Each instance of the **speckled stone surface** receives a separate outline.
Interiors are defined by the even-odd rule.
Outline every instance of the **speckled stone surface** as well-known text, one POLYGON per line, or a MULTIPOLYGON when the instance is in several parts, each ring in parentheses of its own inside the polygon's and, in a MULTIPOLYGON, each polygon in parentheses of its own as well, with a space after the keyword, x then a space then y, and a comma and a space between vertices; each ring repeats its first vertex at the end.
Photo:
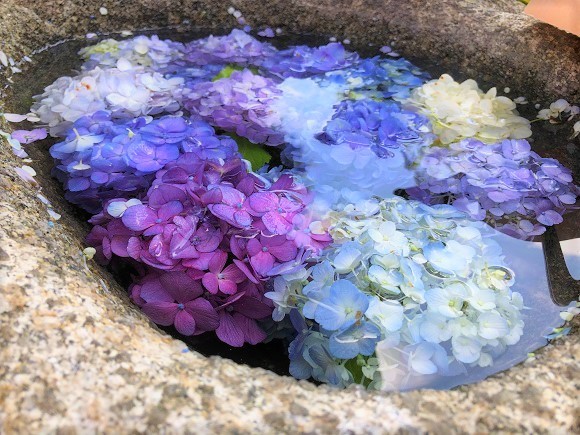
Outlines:
MULTIPOLYGON (((11 167, 22 165, 3 142, 0 147, 0 434, 58 433, 393 433, 579 433, 580 321, 574 321, 572 334, 538 352, 536 359, 476 384, 451 391, 422 391, 394 394, 370 394, 358 389, 337 391, 233 363, 216 357, 206 358, 194 352, 183 353, 184 345, 156 329, 128 300, 124 292, 108 273, 91 262, 86 267, 81 254, 86 228, 62 199, 56 182, 49 177, 49 159, 39 149, 32 154, 39 184, 62 218, 50 229, 45 207, 35 198, 36 187, 24 186, 11 167)), ((519 5, 508 0, 439 2, 399 1, 279 1, 267 3, 233 0, 250 22, 347 36, 355 42, 370 41, 381 45, 395 39, 401 52, 433 53, 445 68, 493 82, 502 79, 520 94, 546 101, 562 96, 579 100, 579 40, 521 15, 519 5)), ((215 27, 234 24, 226 11, 229 3, 204 1, 130 0, 117 1, 1 0, 0 5, 0 49, 17 59, 48 42, 100 29, 111 30, 179 24, 184 18, 195 24, 215 27), (102 4, 110 10, 106 17, 97 12, 102 4)))

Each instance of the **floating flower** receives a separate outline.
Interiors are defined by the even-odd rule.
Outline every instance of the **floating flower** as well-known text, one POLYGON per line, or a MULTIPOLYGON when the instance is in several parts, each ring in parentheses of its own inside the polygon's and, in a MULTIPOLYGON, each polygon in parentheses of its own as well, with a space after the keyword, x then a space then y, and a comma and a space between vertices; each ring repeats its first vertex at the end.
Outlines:
MULTIPOLYGON (((393 103, 381 103, 370 100, 353 101, 347 101, 340 104, 335 114, 321 131, 313 131, 309 129, 299 135, 287 136, 286 140, 297 150, 291 153, 294 163, 305 169, 305 178, 316 192, 318 201, 325 201, 324 208, 341 203, 345 204, 369 197, 368 193, 387 198, 397 189, 415 184, 412 165, 422 149, 430 144, 433 138, 426 118, 411 112, 403 111, 393 103), (349 172, 349 177, 344 177, 345 172, 349 172)), ((332 105, 331 94, 322 100, 332 105)), ((330 94, 335 92, 332 88, 326 91, 330 94)), ((325 114, 324 107, 317 110, 325 114)), ((306 117, 301 123, 307 125, 306 117)))
MULTIPOLYGON (((214 328, 219 339, 233 346, 242 346, 245 342, 256 344, 267 336, 256 321, 272 315, 272 303, 263 296, 266 292, 260 281, 271 277, 296 275, 310 255, 318 255, 331 239, 321 237, 312 247, 302 239, 299 247, 293 238, 288 238, 286 234, 290 231, 292 218, 306 211, 306 189, 286 174, 261 178, 248 173, 244 163, 234 154, 223 160, 202 160, 196 153, 185 153, 157 173, 144 197, 140 199, 112 199, 101 213, 90 219, 95 226, 86 241, 96 249, 98 262, 106 263, 121 258, 129 258, 144 265, 149 273, 141 279, 150 282, 148 276, 154 273, 161 277, 174 273, 186 274, 202 290, 195 293, 195 304, 209 304, 219 317, 219 325, 214 328), (270 211, 270 200, 277 210, 285 207, 292 215, 287 222, 288 231, 274 236, 261 219, 270 211), (246 202, 255 197, 252 209, 246 202)), ((173 295, 173 301, 163 299, 164 306, 152 305, 144 284, 133 291, 135 300, 148 302, 143 307, 153 320, 164 326, 174 324, 180 333, 193 333, 191 316, 196 317, 182 296, 173 295), (188 314, 181 314, 181 304, 188 314)), ((181 140, 181 133, 175 138, 175 130, 169 123, 161 128, 151 128, 148 134, 153 134, 160 147, 175 140, 181 140)))
POLYGON ((240 29, 234 29, 231 33, 225 36, 211 36, 188 43, 185 47, 185 59, 189 62, 196 65, 219 64, 225 64, 258 65, 264 62, 265 59, 276 53, 276 49, 270 44, 259 41, 240 29))
POLYGON ((275 146, 283 143, 283 135, 276 129, 280 126, 279 114, 270 107, 280 93, 272 80, 255 74, 248 70, 233 72, 230 77, 220 79, 214 82, 205 82, 195 85, 184 93, 185 107, 195 115, 200 117, 210 123, 227 131, 235 132, 238 136, 245 137, 253 143, 262 143, 275 146))
POLYGON ((143 115, 176 112, 181 106, 181 87, 184 81, 182 77, 166 78, 161 74, 143 67, 129 68, 121 63, 118 67, 105 69, 96 68, 82 73, 75 77, 61 77, 45 89, 44 93, 35 97, 36 101, 32 108, 32 112, 39 116, 41 122, 48 124, 52 136, 61 136, 75 121, 84 116, 89 116, 101 110, 109 110, 118 118, 129 119, 143 115))
POLYGON ((408 98, 411 90, 423 84, 430 76, 403 58, 395 60, 375 57, 370 59, 363 59, 357 64, 347 68, 327 72, 322 76, 315 78, 323 83, 328 82, 339 84, 345 86, 350 96, 356 99, 367 98, 376 100, 389 99, 401 100, 408 98))
POLYGON ((20 143, 29 144, 36 141, 46 139, 48 132, 43 128, 39 128, 28 131, 29 130, 16 130, 11 133, 12 138, 20 142, 20 143))
POLYGON ((523 139, 531 136, 530 124, 528 120, 518 115, 515 102, 506 97, 497 95, 496 87, 485 93, 480 89, 474 80, 467 80, 461 83, 455 82, 451 76, 444 74, 439 79, 431 81, 413 90, 409 98, 403 102, 405 106, 417 108, 421 113, 429 117, 433 125, 433 131, 443 144, 448 144, 464 138, 476 138, 487 143, 492 143, 504 139, 523 139))
POLYGON ((130 39, 119 41, 112 39, 106 39, 94 45, 82 49, 78 52, 85 61, 82 67, 85 70, 91 70, 96 67, 105 68, 114 68, 120 59, 124 59, 132 64, 146 67, 150 67, 160 72, 166 70, 169 65, 182 59, 184 55, 184 46, 180 43, 168 40, 160 40, 157 35, 147 36, 141 35, 130 39))
POLYGON ((432 147, 422 158, 416 172, 418 187, 407 190, 412 197, 431 204, 440 203, 450 203, 460 210, 467 213, 474 219, 496 221, 498 230, 522 239, 528 239, 545 231, 545 226, 550 226, 562 222, 564 213, 574 207, 580 192, 579 188, 573 183, 571 172, 554 159, 542 158, 531 150, 529 143, 524 140, 505 140, 495 144, 488 145, 474 139, 466 139, 447 148, 432 147))
POLYGON ((351 282, 344 280, 338 280, 331 285, 328 297, 320 301, 315 314, 315 320, 324 328, 328 330, 341 330, 349 327, 362 318, 368 307, 369 302, 366 296, 355 286, 351 282))
POLYGON ((314 48, 306 46, 298 46, 277 52, 268 57, 261 63, 261 67, 269 72, 277 75, 281 77, 295 77, 299 78, 306 77, 316 74, 352 66, 358 62, 359 58, 357 54, 347 51, 342 44, 334 42, 320 47, 314 48))
POLYGON ((202 332, 214 330, 219 326, 218 315, 210 302, 200 297, 203 292, 201 285, 183 272, 173 272, 160 275, 159 279, 148 282, 141 287, 140 296, 145 302, 141 309, 155 322, 164 326, 175 325, 178 332, 184 335, 191 335, 202 332))
POLYGON ((387 200, 375 200, 352 204, 330 214, 330 234, 334 236, 334 242, 324 253, 326 260, 308 270, 308 274, 285 279, 284 285, 269 294, 281 308, 276 318, 287 312, 295 318, 299 313, 309 325, 307 332, 302 325, 294 342, 290 345, 292 366, 301 376, 309 376, 324 382, 331 382, 319 364, 341 372, 340 379, 332 375, 332 383, 339 385, 354 381, 385 388, 403 388, 414 383, 416 377, 427 375, 451 376, 465 370, 464 364, 487 364, 494 360, 490 355, 500 353, 522 334, 521 305, 509 289, 513 282, 513 274, 502 262, 501 251, 494 241, 482 235, 490 235, 483 225, 470 220, 451 206, 445 205, 431 208, 416 202, 395 198, 387 200), (496 268, 504 271, 498 282, 491 284, 496 268), (308 357, 310 348, 317 348, 318 362, 308 357), (366 367, 361 377, 353 368, 360 363, 366 367), (392 376, 385 373, 394 364, 400 371, 392 376), (294 354, 295 348, 301 348, 299 355, 294 354))
POLYGON ((82 117, 75 122, 63 141, 51 146, 50 154, 58 161, 56 172, 60 179, 66 182, 68 200, 81 206, 87 210, 95 213, 100 211, 103 201, 114 198, 125 199, 142 194, 149 187, 154 173, 186 152, 197 154, 203 161, 214 161, 238 154, 235 142, 229 137, 216 135, 212 127, 201 121, 191 121, 186 118, 170 116, 153 119, 146 117, 139 117, 129 121, 116 120, 110 112, 100 111, 90 116, 82 117), (219 146, 219 152, 214 151, 219 146))

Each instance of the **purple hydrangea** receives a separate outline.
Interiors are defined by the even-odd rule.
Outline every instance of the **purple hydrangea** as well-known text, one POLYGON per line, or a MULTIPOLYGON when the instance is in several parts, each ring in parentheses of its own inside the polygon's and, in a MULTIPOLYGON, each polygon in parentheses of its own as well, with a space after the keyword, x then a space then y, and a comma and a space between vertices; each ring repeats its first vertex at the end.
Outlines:
POLYGON ((255 74, 248 70, 233 72, 229 78, 223 78, 213 82, 205 82, 195 85, 184 92, 185 107, 191 112, 192 116, 197 116, 215 126, 249 139, 253 143, 261 143, 274 146, 283 144, 283 134, 276 128, 280 126, 280 114, 272 109, 272 104, 281 94, 272 80, 255 74))
POLYGON ((432 147, 422 158, 417 169, 417 187, 407 190, 411 197, 430 204, 441 203, 450 203, 475 219, 491 221, 498 230, 518 238, 529 239, 544 232, 546 227, 562 222, 562 214, 575 206, 580 190, 573 182, 571 171, 561 165, 557 160, 541 157, 531 150, 530 144, 525 140, 505 140, 496 144, 488 145, 474 139, 465 139, 446 148, 432 147))
POLYGON ((230 64, 237 64, 247 66, 260 64, 266 59, 278 52, 273 46, 267 43, 259 41, 242 30, 234 29, 230 34, 223 36, 211 36, 188 43, 185 47, 185 59, 191 64, 201 66, 211 64, 217 64, 221 65, 230 64))
MULTIPOLYGON (((233 346, 241 346, 245 342, 254 344, 265 339, 266 335, 259 327, 257 321, 272 314, 272 304, 265 296, 264 282, 272 276, 293 272, 312 255, 318 255, 331 241, 329 234, 317 234, 309 238, 296 236, 310 224, 306 209, 310 196, 305 188, 288 174, 282 174, 273 184, 247 171, 244 162, 234 154, 223 159, 207 160, 192 152, 186 152, 157 172, 145 196, 140 200, 117 198, 107 201, 103 211, 90 220, 94 226, 86 241, 96 249, 96 259, 104 264, 121 259, 143 265, 149 271, 132 290, 132 297, 155 322, 165 326, 174 325, 181 334, 189 335, 214 330, 221 340, 233 346), (193 280, 196 284, 173 288, 167 275, 179 278, 178 283, 193 280)), ((181 136, 180 130, 170 124, 148 129, 148 134, 153 134, 156 142, 171 143, 181 136)))
POLYGON ((318 47, 311 47, 303 45, 299 46, 295 46, 285 50, 280 51, 266 58, 261 64, 261 69, 277 76, 285 78, 290 77, 302 78, 339 69, 350 67, 356 64, 359 60, 359 56, 355 53, 347 51, 341 43, 330 43, 326 45, 318 47))
POLYGON ((217 136, 212 127, 201 121, 191 121, 187 118, 168 116, 153 120, 148 117, 141 117, 126 121, 112 120, 110 113, 101 111, 81 118, 75 122, 63 141, 51 146, 50 153, 58 161, 54 173, 65 185, 67 200, 93 213, 98 213, 102 208, 102 203, 108 199, 137 197, 146 191, 154 177, 154 173, 186 152, 196 153, 202 159, 214 160, 237 155, 237 146, 233 140, 227 136, 217 136))

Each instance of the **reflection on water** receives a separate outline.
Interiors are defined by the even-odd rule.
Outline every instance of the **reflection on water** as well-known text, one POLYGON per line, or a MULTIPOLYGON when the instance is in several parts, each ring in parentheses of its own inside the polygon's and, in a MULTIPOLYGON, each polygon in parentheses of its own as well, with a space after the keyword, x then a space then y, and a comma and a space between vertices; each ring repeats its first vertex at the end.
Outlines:
MULTIPOLYGON (((461 373, 453 376, 411 376, 402 371, 398 373, 397 389, 407 390, 425 387, 429 388, 446 389, 482 380, 491 375, 507 369, 525 360, 529 354, 548 343, 547 336, 565 323, 559 314, 568 306, 573 306, 576 302, 571 302, 570 295, 574 294, 574 299, 578 299, 578 292, 580 281, 575 281, 568 275, 567 287, 561 285, 561 281, 549 283, 544 250, 541 242, 522 241, 494 231, 493 239, 500 244, 506 257, 505 261, 515 274, 516 278, 511 290, 521 294, 526 308, 521 313, 525 324, 523 334, 518 343, 507 347, 503 354, 494 356, 493 365, 486 367, 469 367, 461 373), (553 301, 559 301, 560 305, 553 301)), ((548 258, 560 265, 564 265, 563 259, 551 259, 549 254, 553 254, 554 246, 550 244, 548 258)), ((568 262, 577 264, 578 258, 574 259, 569 255, 568 262)), ((559 274, 557 279, 563 279, 559 274)), ((550 265, 550 272, 554 272, 550 265)))

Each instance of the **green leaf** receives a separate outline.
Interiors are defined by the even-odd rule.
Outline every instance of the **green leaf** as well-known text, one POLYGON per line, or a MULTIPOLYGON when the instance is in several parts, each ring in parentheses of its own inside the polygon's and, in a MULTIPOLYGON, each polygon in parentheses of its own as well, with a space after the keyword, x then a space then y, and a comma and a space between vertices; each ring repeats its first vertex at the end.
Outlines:
POLYGON ((228 78, 236 71, 240 71, 244 69, 243 67, 238 65, 230 64, 223 68, 217 75, 212 78, 212 81, 216 81, 223 78, 228 78))
POLYGON ((362 367, 357 363, 357 358, 352 358, 354 359, 347 360, 345 364, 345 368, 350 371, 353 376, 354 382, 358 384, 364 385, 365 379, 364 375, 362 371, 362 367))
POLYGON ((249 67, 251 68, 247 68, 243 66, 235 64, 230 64, 226 66, 217 74, 217 75, 212 78, 212 81, 216 81, 223 78, 228 78, 236 71, 242 71, 245 69, 249 69, 253 74, 257 74, 258 70, 255 68, 249 67))
POLYGON ((248 160, 251 164, 253 170, 257 170, 266 164, 270 161, 272 156, 266 151, 262 145, 252 143, 247 139, 234 134, 229 134, 237 143, 239 152, 241 153, 244 159, 248 160))

